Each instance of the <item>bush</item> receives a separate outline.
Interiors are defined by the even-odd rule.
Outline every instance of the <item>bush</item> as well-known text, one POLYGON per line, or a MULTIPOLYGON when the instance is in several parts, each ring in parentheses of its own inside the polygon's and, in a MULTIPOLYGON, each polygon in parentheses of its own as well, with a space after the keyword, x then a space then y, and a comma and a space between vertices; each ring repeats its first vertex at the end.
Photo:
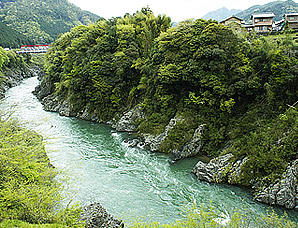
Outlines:
MULTIPOLYGON (((78 219, 80 212, 80 208, 73 208, 61 209, 60 203, 61 199, 60 193, 61 187, 55 178, 57 171, 52 167, 46 154, 44 146, 42 141, 42 137, 35 132, 21 128, 16 121, 4 121, 0 119, 0 218, 1 226, 10 222, 10 220, 18 220, 33 224, 56 223, 63 225, 71 225, 73 228, 79 226, 78 219)), ((29 225, 23 227, 30 227, 29 225)), ((12 223, 18 223, 17 221, 12 223)))
POLYGON ((161 224, 157 222, 149 223, 151 224, 138 221, 134 222, 131 228, 178 228, 182 227, 195 228, 218 228, 222 227, 239 228, 253 227, 288 228, 292 228, 297 227, 297 224, 289 219, 286 214, 280 217, 274 210, 269 211, 265 214, 261 214, 257 216, 250 217, 247 213, 248 212, 245 208, 243 211, 237 210, 230 213, 226 211, 223 212, 212 206, 203 204, 199 207, 194 204, 194 205, 187 207, 186 209, 184 218, 173 223, 169 224, 161 224))

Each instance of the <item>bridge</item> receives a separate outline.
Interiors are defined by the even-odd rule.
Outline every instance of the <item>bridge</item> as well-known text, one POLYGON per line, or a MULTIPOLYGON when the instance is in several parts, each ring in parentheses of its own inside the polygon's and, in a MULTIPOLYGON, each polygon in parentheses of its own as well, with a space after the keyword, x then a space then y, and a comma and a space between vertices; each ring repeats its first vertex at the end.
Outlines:
POLYGON ((23 45, 18 52, 18 54, 29 53, 46 53, 49 49, 52 46, 50 45, 23 45))

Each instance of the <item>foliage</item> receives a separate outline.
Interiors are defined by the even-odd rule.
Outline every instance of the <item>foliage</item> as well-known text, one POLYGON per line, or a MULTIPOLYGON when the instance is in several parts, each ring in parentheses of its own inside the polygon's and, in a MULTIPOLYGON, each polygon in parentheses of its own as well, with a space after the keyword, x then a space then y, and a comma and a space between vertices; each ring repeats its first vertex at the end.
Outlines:
POLYGON ((2 67, 4 63, 8 61, 8 59, 6 51, 0 46, 0 72, 2 69, 2 67))
POLYGON ((170 19, 163 15, 155 16, 149 8, 144 8, 139 12, 119 18, 99 21, 92 25, 75 27, 69 32, 58 37, 51 50, 47 53, 45 63, 47 75, 42 83, 52 83, 55 87, 55 93, 61 101, 68 100, 76 113, 88 110, 90 115, 96 115, 102 122, 116 119, 136 105, 140 105, 145 113, 146 118, 136 121, 139 133, 158 135, 163 132, 171 119, 180 114, 183 120, 170 130, 167 139, 161 144, 161 151, 166 152, 179 148, 189 140, 197 127, 202 124, 206 125, 202 138, 202 155, 218 156, 225 147, 234 143, 233 152, 236 156, 248 156, 252 165, 245 170, 254 174, 243 177, 241 184, 248 184, 250 180, 271 174, 271 181, 282 173, 288 163, 295 158, 296 148, 288 146, 286 156, 282 147, 276 150, 269 150, 282 134, 286 135, 285 142, 296 141, 296 132, 289 133, 280 125, 280 136, 274 134, 267 128, 276 129, 279 125, 274 123, 280 114, 284 114, 289 104, 293 104, 297 101, 298 71, 298 45, 288 33, 274 39, 264 37, 247 39, 235 33, 230 29, 212 20, 188 20, 181 22, 174 27, 170 27, 170 19))
POLYGON ((269 184, 284 172, 289 162, 298 159, 297 147, 298 137, 298 112, 295 106, 291 106, 285 113, 281 114, 273 121, 268 124, 264 127, 241 138, 236 140, 234 144, 227 152, 232 152, 237 157, 245 155, 250 159, 244 166, 241 178, 241 183, 244 185, 249 185, 252 180, 257 181, 266 179, 269 184))
POLYGON ((157 222, 150 223, 146 223, 139 221, 134 222, 130 227, 135 228, 158 228, 162 227, 166 228, 193 227, 211 228, 228 227, 232 228, 251 227, 265 227, 280 228, 284 227, 291 228, 297 227, 297 224, 289 219, 286 214, 282 216, 279 215, 272 210, 267 212, 266 214, 261 213, 259 217, 249 216, 246 209, 242 210, 238 209, 231 212, 223 212, 216 208, 211 205, 204 205, 196 206, 195 204, 192 206, 188 206, 184 212, 184 218, 173 223, 169 224, 161 224, 157 222))
POLYGON ((0 20, 0 35, 1 33, 0 40, 0 46, 7 48, 18 48, 22 45, 28 44, 27 45, 33 44, 31 40, 29 39, 24 35, 8 26, 2 22, 0 20))
POLYGON ((100 119, 104 121, 108 120, 115 116, 115 113, 123 111, 129 105, 134 102, 128 99, 130 91, 135 90, 140 80, 143 62, 148 55, 154 40, 161 32, 166 30, 170 24, 170 19, 164 16, 155 17, 148 8, 143 10, 133 15, 127 15, 123 18, 115 18, 108 21, 102 20, 92 25, 73 28, 70 32, 60 36, 53 45, 52 49, 47 53, 46 62, 47 79, 56 84, 56 92, 59 96, 69 98, 74 105, 76 112, 82 110, 86 105, 90 105, 90 110, 97 114, 100 119))
MULTIPOLYGON (((59 193, 61 187, 55 178, 57 171, 51 166, 47 157, 45 151, 41 136, 34 132, 21 128, 17 122, 13 121, 5 121, 1 120, 0 123, 0 210, 0 227, 10 221, 6 220, 20 220, 28 223, 26 227, 30 227, 29 224, 58 223, 62 225, 71 225, 74 227, 79 226, 78 219, 80 210, 76 208, 59 209, 61 197, 59 193)), ((13 222, 18 224, 18 221, 13 222)))
POLYGON ((174 127, 168 131, 168 137, 161 143, 160 148, 160 152, 170 153, 173 150, 179 149, 183 146, 188 142, 190 141, 194 133, 194 128, 195 130, 198 126, 197 127, 198 119, 198 115, 197 113, 193 113, 189 111, 185 111, 184 113, 177 113, 178 119, 174 127))
MULTIPOLYGON (((14 45, 21 44, 47 44, 54 41, 60 33, 68 32, 72 27, 84 24, 86 25, 94 22, 100 18, 90 12, 84 11, 65 0, 54 1, 26 0, 18 0, 16 1, 2 1, 0 9, 0 20, 9 27, 17 31, 23 35, 17 35, 17 39, 21 39, 14 45), (23 39, 25 35, 26 39, 23 39)), ((13 45, 7 46, 5 45, 12 44, 5 39, 0 45, 4 45, 4 47, 10 47, 13 45)), ((10 29, 9 34, 17 34, 10 29)), ((8 32, 7 28, 4 29, 8 32)))
POLYGON ((32 224, 25 222, 17 220, 7 220, 0 223, 0 228, 14 227, 23 228, 66 228, 69 226, 58 224, 32 224))

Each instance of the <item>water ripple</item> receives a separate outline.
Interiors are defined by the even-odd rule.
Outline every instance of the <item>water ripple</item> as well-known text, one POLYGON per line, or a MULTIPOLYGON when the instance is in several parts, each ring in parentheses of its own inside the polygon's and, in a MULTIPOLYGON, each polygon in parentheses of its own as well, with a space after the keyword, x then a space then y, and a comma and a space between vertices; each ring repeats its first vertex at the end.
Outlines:
MULTIPOLYGON (((232 186, 211 184, 198 181, 190 172, 197 161, 197 158, 187 159, 170 165, 171 156, 165 154, 151 153, 142 147, 130 148, 128 144, 122 141, 132 135, 117 132, 108 126, 80 120, 73 118, 62 117, 54 113, 45 112, 39 102, 31 93, 38 82, 36 78, 31 78, 26 80, 19 86, 8 91, 6 98, 1 104, 1 110, 15 109, 13 116, 18 117, 28 128, 38 131, 45 139, 47 152, 53 165, 68 174, 69 181, 67 187, 69 194, 68 198, 86 204, 96 201, 101 203, 111 213, 125 219, 132 213, 136 216, 152 215, 144 218, 150 221, 171 222, 181 217, 180 212, 187 205, 195 201, 199 204, 204 203, 210 203, 222 210, 245 207, 250 208, 250 213, 258 214, 265 211, 267 206, 254 202, 250 193, 242 189, 232 186)), ((298 217, 297 213, 292 215, 298 217)))

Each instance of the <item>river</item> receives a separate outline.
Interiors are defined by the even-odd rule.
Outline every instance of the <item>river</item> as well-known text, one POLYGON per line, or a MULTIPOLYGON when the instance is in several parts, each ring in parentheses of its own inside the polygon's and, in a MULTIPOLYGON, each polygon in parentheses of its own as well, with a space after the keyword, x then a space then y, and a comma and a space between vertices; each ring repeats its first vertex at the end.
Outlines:
MULTIPOLYGON (((123 140, 133 136, 126 133, 120 133, 103 124, 98 124, 73 118, 59 116, 58 114, 44 111, 40 103, 35 96, 31 93, 38 84, 38 79, 34 78, 25 79, 19 86, 10 89, 6 94, 6 98, 0 102, 0 110, 19 119, 25 127, 36 131, 44 137, 47 153, 52 164, 67 175, 67 181, 65 185, 67 194, 65 202, 78 202, 82 205, 86 205, 92 202, 99 202, 112 214, 128 223, 138 217, 150 222, 157 221, 164 223, 169 223, 181 218, 181 214, 186 205, 193 204, 194 200, 199 205, 203 203, 207 205, 211 204, 226 214, 235 209, 246 209, 251 216, 258 216, 261 212, 266 213, 267 206, 253 201, 252 196, 247 190, 233 186, 212 184, 198 181, 190 172, 199 158, 186 159, 171 165, 171 155, 150 152, 144 148, 131 148, 123 140)), ((298 217, 297 212, 289 211, 289 216, 294 219, 298 217)), ((283 209, 275 208, 281 214, 283 209)))

